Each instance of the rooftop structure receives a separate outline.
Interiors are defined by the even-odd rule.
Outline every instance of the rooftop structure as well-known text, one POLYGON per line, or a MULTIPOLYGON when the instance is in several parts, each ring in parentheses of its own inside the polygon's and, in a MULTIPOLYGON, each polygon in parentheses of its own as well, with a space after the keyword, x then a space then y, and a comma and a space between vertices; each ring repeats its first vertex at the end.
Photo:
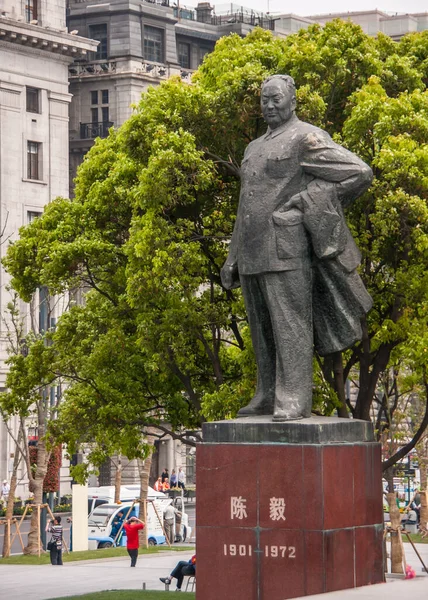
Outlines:
POLYGON ((314 23, 324 24, 335 19, 349 20, 356 24, 360 25, 364 32, 369 35, 375 36, 380 32, 384 33, 396 40, 408 33, 427 30, 428 28, 428 12, 408 14, 391 14, 375 9, 374 10, 310 15, 303 17, 292 14, 282 14, 277 16, 278 20, 275 26, 275 30, 282 30, 288 34, 297 32, 300 28, 305 28, 314 23))

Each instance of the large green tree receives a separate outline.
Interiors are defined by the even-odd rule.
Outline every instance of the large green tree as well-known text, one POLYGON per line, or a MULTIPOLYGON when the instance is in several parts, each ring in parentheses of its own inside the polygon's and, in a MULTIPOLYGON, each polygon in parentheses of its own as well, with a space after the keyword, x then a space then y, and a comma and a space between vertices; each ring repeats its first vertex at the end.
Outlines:
POLYGON ((367 419, 380 376, 388 368, 391 354, 407 343, 420 320, 426 321, 428 237, 427 164, 428 95, 425 91, 428 37, 417 33, 397 43, 382 35, 373 40, 354 24, 335 21, 323 27, 315 26, 282 40, 259 28, 243 39, 235 35, 221 39, 195 75, 191 87, 174 78, 144 94, 134 115, 119 129, 95 144, 79 169, 73 201, 59 198, 47 206, 42 217, 21 230, 20 240, 11 245, 4 262, 21 297, 28 301, 38 286, 47 285, 53 294, 86 289, 85 303, 73 306, 60 320, 52 338, 55 356, 50 369, 70 382, 55 429, 70 444, 97 439, 97 452, 111 452, 114 447, 130 457, 138 453, 138 439, 145 427, 169 422, 174 430, 190 433, 205 419, 233 416, 249 400, 255 385, 254 361, 240 290, 224 291, 218 275, 226 254, 236 212, 239 193, 239 166, 246 145, 266 130, 259 109, 260 83, 270 74, 288 72, 296 79, 299 117, 323 127, 372 166, 375 176, 372 187, 346 214, 363 254, 361 274, 374 300, 374 307, 363 325, 364 339, 345 353, 314 362, 317 382, 315 409, 325 413, 337 405, 341 414, 367 419), (344 381, 355 373, 360 385, 356 407, 346 403, 344 381))

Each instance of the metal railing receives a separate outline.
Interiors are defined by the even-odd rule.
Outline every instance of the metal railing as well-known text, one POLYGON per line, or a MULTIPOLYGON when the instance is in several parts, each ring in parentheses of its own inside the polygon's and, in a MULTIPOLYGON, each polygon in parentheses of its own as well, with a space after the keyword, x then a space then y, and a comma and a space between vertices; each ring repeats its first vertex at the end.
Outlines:
MULTIPOLYGON (((170 6, 170 4, 169 0, 143 0, 143 2, 151 4, 155 4, 168 7, 170 6)), ((89 2, 89 0, 67 0, 68 5, 85 3, 89 2)))
POLYGON ((143 0, 143 2, 150 4, 155 4, 157 5, 169 7, 170 5, 169 0, 143 0))
POLYGON ((104 138, 108 136, 109 129, 115 124, 109 121, 107 122, 85 123, 80 123, 80 139, 94 139, 98 137, 104 138))
POLYGON ((238 12, 223 14, 212 14, 208 16, 206 21, 198 15, 196 10, 179 7, 173 7, 174 16, 182 19, 207 23, 213 25, 223 25, 237 23, 242 23, 254 26, 258 26, 265 29, 273 31, 275 28, 275 20, 262 13, 244 12, 238 12))
POLYGON ((86 62, 81 64, 77 63, 73 63, 69 68, 69 77, 77 77, 99 75, 106 75, 111 74, 116 72, 116 61, 100 61, 98 62, 92 61, 90 62, 86 62))
POLYGON ((173 11, 174 16, 181 19, 185 19, 189 20, 196 21, 196 11, 193 9, 186 8, 180 7, 175 7, 174 6, 173 11))
POLYGON ((222 15, 211 15, 211 24, 216 25, 222 25, 236 23, 242 23, 261 27, 261 28, 273 31, 275 27, 275 20, 271 18, 257 14, 251 13, 235 12, 237 13, 222 15))

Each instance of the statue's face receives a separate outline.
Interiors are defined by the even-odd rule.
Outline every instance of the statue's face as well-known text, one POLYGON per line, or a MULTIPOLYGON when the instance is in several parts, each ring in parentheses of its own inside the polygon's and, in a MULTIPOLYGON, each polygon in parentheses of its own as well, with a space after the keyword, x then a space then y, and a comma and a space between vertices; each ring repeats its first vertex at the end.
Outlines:
POLYGON ((290 119, 295 110, 296 102, 294 89, 288 86, 285 81, 277 79, 270 81, 263 86, 261 94, 261 106, 263 117, 271 129, 275 129, 290 119))

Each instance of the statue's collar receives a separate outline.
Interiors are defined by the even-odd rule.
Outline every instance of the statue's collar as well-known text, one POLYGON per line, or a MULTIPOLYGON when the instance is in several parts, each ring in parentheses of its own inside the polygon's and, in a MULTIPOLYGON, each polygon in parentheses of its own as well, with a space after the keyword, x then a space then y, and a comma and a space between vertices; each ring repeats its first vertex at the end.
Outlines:
POLYGON ((297 117, 294 112, 293 115, 287 121, 277 128, 273 129, 273 130, 268 127, 268 129, 265 135, 265 139, 269 139, 274 138, 279 135, 285 131, 299 119, 297 117))

